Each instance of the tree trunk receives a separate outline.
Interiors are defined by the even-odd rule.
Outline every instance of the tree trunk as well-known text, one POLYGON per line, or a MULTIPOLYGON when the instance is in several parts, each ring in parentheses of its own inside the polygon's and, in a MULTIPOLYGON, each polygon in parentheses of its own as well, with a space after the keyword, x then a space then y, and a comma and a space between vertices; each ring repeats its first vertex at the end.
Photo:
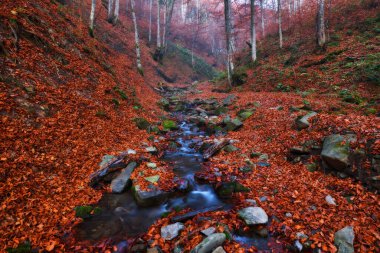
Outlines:
POLYGON ((160 29, 160 0, 157 0, 157 48, 160 49, 161 47, 160 29))
POLYGON ((318 0, 318 4, 317 21, 317 45, 321 48, 325 48, 326 40, 325 30, 324 11, 324 0, 318 0))
POLYGON ((282 29, 282 25, 281 8, 281 0, 278 0, 278 24, 279 40, 279 45, 282 50, 283 44, 283 40, 282 29))
POLYGON ((264 6, 264 0, 260 0, 261 17, 261 21, 262 35, 264 39, 265 33, 265 21, 264 6))
POLYGON ((143 70, 141 62, 140 46, 139 41, 139 37, 137 21, 135 11, 135 4, 134 0, 130 0, 131 6, 131 10, 134 27, 135 33, 135 40, 136 54, 137 68, 140 74, 143 75, 143 70))
POLYGON ((112 22, 113 18, 113 11, 114 1, 116 0, 108 0, 108 22, 112 22))
POLYGON ((181 11, 182 23, 186 23, 187 6, 187 4, 186 0, 181 0, 181 11))
POLYGON ((90 27, 89 25, 90 31, 90 35, 93 36, 94 24, 95 14, 96 4, 96 0, 92 0, 91 8, 90 19, 90 27))
POLYGON ((153 0, 149 0, 149 26, 148 41, 150 46, 151 42, 151 36, 152 30, 151 32, 152 28, 151 30, 152 26, 152 8, 153 0))
POLYGON ((164 23, 163 27, 162 40, 162 46, 165 47, 166 41, 166 36, 167 20, 167 14, 168 4, 168 0, 165 0, 164 3, 164 10, 163 17, 164 23))
POLYGON ((113 23, 116 24, 119 18, 120 1, 121 0, 115 0, 115 7, 114 12, 113 23))
POLYGON ((166 49, 167 45, 168 37, 170 33, 170 28, 173 11, 175 2, 175 0, 168 0, 167 5, 165 19, 164 35, 165 41, 163 41, 163 45, 166 49))
POLYGON ((231 0, 224 0, 224 4, 225 24, 226 41, 227 55, 227 67, 228 81, 231 87, 232 85, 232 78, 234 67, 232 59, 233 58, 232 54, 233 50, 232 39, 232 33, 231 12, 231 0))
POLYGON ((253 62, 255 62, 257 58, 256 41, 256 35, 255 18, 255 0, 250 0, 251 14, 251 25, 250 23, 251 29, 251 46, 252 44, 251 51, 251 57, 253 62))

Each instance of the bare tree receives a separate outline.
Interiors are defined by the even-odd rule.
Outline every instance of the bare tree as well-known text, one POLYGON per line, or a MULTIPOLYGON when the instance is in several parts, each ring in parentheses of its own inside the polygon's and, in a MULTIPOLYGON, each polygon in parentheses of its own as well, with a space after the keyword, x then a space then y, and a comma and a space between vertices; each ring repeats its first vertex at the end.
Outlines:
POLYGON ((114 1, 116 0, 108 0, 108 21, 111 22, 112 22, 114 13, 113 11, 114 1))
POLYGON ((317 22, 317 45, 321 48, 325 48, 326 42, 325 26, 324 13, 324 0, 318 0, 317 22))
POLYGON ((279 40, 279 45, 281 49, 283 46, 283 41, 282 28, 282 24, 281 7, 281 0, 279 0, 277 1, 278 5, 278 24, 279 40))
POLYGON ((148 39, 149 45, 151 44, 151 40, 152 28, 152 10, 153 0, 149 0, 149 28, 148 39))
POLYGON ((157 0, 157 47, 158 49, 161 48, 161 44, 160 31, 160 0, 157 0))
POLYGON ((224 0, 224 4, 225 24, 226 41, 227 55, 227 69, 228 81, 231 86, 232 84, 232 77, 234 69, 233 60, 233 53, 232 32, 231 11, 231 0, 224 0))
POLYGON ((96 0, 92 0, 91 8, 90 19, 90 23, 89 27, 90 31, 90 35, 93 36, 94 26, 95 13, 96 5, 96 0))
POLYGON ((135 33, 135 40, 136 54, 137 68, 140 74, 143 75, 143 70, 141 62, 141 57, 140 48, 139 37, 137 21, 135 11, 135 4, 134 0, 130 0, 131 6, 131 10, 134 27, 135 33))
POLYGON ((260 0, 261 17, 261 23, 262 35, 264 38, 265 34, 265 21, 264 6, 264 0, 260 0))
POLYGON ((115 0, 115 7, 114 11, 113 24, 116 24, 119 18, 120 1, 121 0, 115 0))
POLYGON ((251 57, 253 62, 255 62, 257 58, 256 40, 256 36, 255 11, 255 0, 250 0, 251 18, 250 28, 251 34, 251 57))
POLYGON ((173 12, 175 0, 166 0, 166 4, 165 11, 164 19, 165 25, 164 23, 163 40, 163 47, 165 47, 166 49, 167 43, 167 38, 170 32, 170 26, 173 12))

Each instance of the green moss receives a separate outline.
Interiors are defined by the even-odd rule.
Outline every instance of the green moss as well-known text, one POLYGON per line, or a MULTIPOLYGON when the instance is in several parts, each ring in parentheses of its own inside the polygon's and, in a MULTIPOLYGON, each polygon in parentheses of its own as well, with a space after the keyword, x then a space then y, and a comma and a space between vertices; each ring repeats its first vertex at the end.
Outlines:
POLYGON ((149 120, 148 122, 145 118, 134 118, 133 120, 138 128, 141 130, 145 130, 149 128, 150 126, 149 120))
POLYGON ((97 207, 87 206, 78 206, 74 208, 76 217, 83 218, 83 219, 88 218, 92 215, 95 215, 100 213, 101 212, 101 208, 97 207))
POLYGON ((164 120, 162 123, 164 129, 167 130, 177 130, 178 128, 178 126, 176 122, 172 120, 164 120))
POLYGON ((15 248, 8 248, 5 250, 9 253, 28 253, 32 252, 32 250, 31 243, 28 241, 21 243, 15 248))

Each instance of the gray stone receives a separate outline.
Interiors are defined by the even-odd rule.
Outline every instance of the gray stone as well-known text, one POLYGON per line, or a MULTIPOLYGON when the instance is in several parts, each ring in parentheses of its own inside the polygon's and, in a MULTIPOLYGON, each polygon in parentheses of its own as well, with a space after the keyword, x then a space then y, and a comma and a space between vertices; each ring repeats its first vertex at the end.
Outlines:
POLYGON ((231 105, 234 101, 236 98, 236 96, 234 95, 228 95, 223 101, 223 105, 226 106, 231 105))
POLYGON ((268 221, 268 216, 264 210, 260 207, 248 207, 243 209, 238 212, 239 216, 244 220, 247 225, 253 225, 266 224, 268 221))
POLYGON ((354 248, 353 246, 355 235, 354 236, 354 231, 352 226, 346 226, 346 227, 336 232, 334 238, 334 243, 338 248, 338 253, 352 253, 354 252, 354 248))
POLYGON ((226 126, 227 130, 230 131, 235 131, 239 129, 239 128, 243 126, 243 124, 239 119, 235 118, 236 119, 231 119, 230 117, 226 117, 223 121, 226 126))
POLYGON ((238 148, 231 144, 228 145, 223 148, 224 151, 229 153, 232 152, 236 152, 234 151, 240 150, 238 148))
POLYGON ((147 167, 150 168, 154 169, 157 168, 157 164, 155 163, 147 163, 147 167))
POLYGON ((205 235, 206 236, 208 236, 214 233, 215 233, 216 230, 215 227, 210 227, 206 229, 201 231, 201 233, 205 235))
POLYGON ((130 177, 137 165, 137 163, 133 162, 131 162, 126 168, 122 170, 122 171, 111 183, 111 189, 113 193, 122 193, 127 187, 131 185, 131 182, 130 177))
POLYGON ((155 184, 153 183, 157 183, 160 178, 160 177, 159 175, 155 175, 153 176, 145 177, 144 179, 149 182, 155 184))
POLYGON ((309 127, 310 126, 309 119, 313 117, 318 114, 315 112, 310 112, 305 115, 297 118, 295 123, 298 130, 301 130, 309 127))
POLYGON ((350 151, 349 144, 349 138, 341 135, 336 134, 326 137, 323 143, 323 147, 321 155, 322 159, 331 169, 342 170, 349 166, 349 155, 350 151))
POLYGON ((330 205, 335 205, 336 206, 337 205, 334 198, 330 195, 327 195, 325 198, 326 202, 330 205))
POLYGON ((211 252, 215 249, 223 244, 226 239, 226 235, 223 233, 214 233, 206 238, 191 251, 191 253, 207 253, 211 252))
POLYGON ((156 147, 150 146, 152 147, 148 147, 144 150, 147 150, 145 151, 152 154, 156 154, 158 151, 156 147))
POLYGON ((143 191, 139 189, 139 186, 136 186, 134 192, 134 196, 137 203, 140 206, 146 207, 151 206, 157 205, 163 202, 167 199, 168 195, 168 193, 157 189, 153 189, 149 191, 143 191))
POLYGON ((213 249, 212 253, 226 253, 226 251, 222 248, 224 247, 221 246, 217 247, 214 251, 213 249))
POLYGON ((184 229, 185 228, 183 224, 179 222, 165 226, 161 228, 161 237, 165 239, 166 240, 171 240, 178 236, 180 231, 184 229))

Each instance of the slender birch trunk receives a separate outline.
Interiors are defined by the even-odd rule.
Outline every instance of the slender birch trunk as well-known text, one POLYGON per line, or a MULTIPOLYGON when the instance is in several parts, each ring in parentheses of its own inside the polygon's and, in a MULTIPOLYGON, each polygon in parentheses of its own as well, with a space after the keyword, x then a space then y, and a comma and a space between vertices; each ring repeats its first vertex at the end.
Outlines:
POLYGON ((113 18, 113 11, 114 1, 116 0, 108 0, 108 21, 111 22, 112 22, 113 18))
POLYGON ((250 27, 251 25, 251 46, 252 44, 251 51, 251 57, 253 62, 255 62, 257 59, 256 39, 256 35, 255 12, 255 0, 250 0, 251 18, 251 22, 250 27))
POLYGON ((265 21, 264 6, 264 0, 260 0, 261 17, 261 21, 262 35, 264 39, 265 33, 265 21))
POLYGON ((165 48, 167 47, 168 37, 170 33, 170 29, 171 21, 172 18, 175 1, 176 0, 167 0, 168 2, 167 3, 166 14, 164 20, 165 20, 164 35, 163 37, 165 38, 163 42, 163 47, 165 48))
POLYGON ((120 1, 121 0, 115 0, 115 7, 114 12, 113 23, 116 24, 119 18, 120 1))
POLYGON ((149 45, 151 44, 152 26, 152 8, 153 0, 149 0, 149 30, 148 39, 149 45))
POLYGON ((227 51, 227 67, 228 81, 231 87, 232 85, 232 78, 234 67, 232 59, 233 58, 232 54, 233 50, 232 39, 232 33, 231 12, 231 0, 224 0, 224 4, 225 22, 226 43, 227 51))
POLYGON ((166 30, 167 24, 166 26, 167 20, 167 12, 168 4, 167 0, 165 0, 164 3, 164 10, 163 17, 164 23, 163 27, 162 40, 162 46, 165 47, 166 41, 166 30))
POLYGON ((143 75, 143 70, 141 62, 141 55, 140 50, 139 37, 137 21, 135 11, 135 4, 134 0, 130 0, 131 6, 131 10, 134 27, 135 33, 135 40, 136 54, 136 58, 137 68, 140 74, 143 75))
POLYGON ((161 48, 161 44, 160 31, 160 0, 157 0, 157 47, 158 49, 161 48))
POLYGON ((278 2, 278 24, 279 40, 279 45, 282 50, 283 45, 283 41, 282 28, 282 24, 281 7, 281 0, 276 1, 278 2))
POLYGON ((317 21, 317 44, 320 48, 324 48, 326 43, 325 25, 324 14, 324 0, 318 0, 318 4, 317 21))
POLYGON ((94 29, 94 24, 95 14, 96 4, 96 0, 92 0, 91 8, 90 19, 90 23, 89 27, 90 31, 90 35, 93 36, 94 32, 93 33, 94 29))

